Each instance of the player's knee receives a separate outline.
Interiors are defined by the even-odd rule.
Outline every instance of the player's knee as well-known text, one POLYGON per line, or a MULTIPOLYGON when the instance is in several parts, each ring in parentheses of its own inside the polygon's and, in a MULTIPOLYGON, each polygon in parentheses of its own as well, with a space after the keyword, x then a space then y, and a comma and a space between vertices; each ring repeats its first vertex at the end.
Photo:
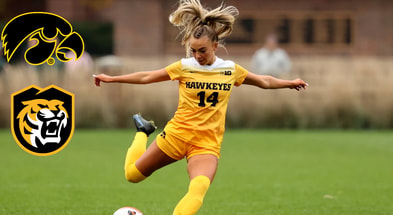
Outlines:
POLYGON ((127 172, 126 171, 125 177, 128 182, 134 183, 138 183, 142 181, 144 179, 140 179, 137 177, 135 177, 135 175, 131 173, 127 172))
POLYGON ((144 180, 142 179, 141 179, 132 174, 126 173, 126 176, 125 177, 128 182, 133 183, 138 183, 144 180))
POLYGON ((133 164, 131 165, 125 169, 125 176, 126 180, 132 183, 137 183, 143 181, 146 177, 136 168, 135 164, 133 164))

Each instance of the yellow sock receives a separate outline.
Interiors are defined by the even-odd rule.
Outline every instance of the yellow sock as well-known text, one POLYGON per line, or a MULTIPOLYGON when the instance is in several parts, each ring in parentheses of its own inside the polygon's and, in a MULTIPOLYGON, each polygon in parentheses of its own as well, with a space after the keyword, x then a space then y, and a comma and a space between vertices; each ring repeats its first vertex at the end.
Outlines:
POLYGON ((130 165, 125 172, 125 176, 128 181, 133 183, 137 183, 142 181, 148 177, 144 176, 136 167, 134 162, 133 164, 130 165))
POLYGON ((136 168, 135 163, 139 157, 141 157, 144 152, 146 151, 146 147, 148 138, 146 134, 143 132, 137 132, 135 136, 132 144, 129 148, 126 155, 125 164, 124 169, 125 167, 125 175, 127 180, 135 183, 140 181, 146 178, 147 177, 143 176, 141 172, 136 168))
POLYGON ((204 197, 210 185, 210 180, 207 176, 200 175, 191 180, 189 187, 188 193, 183 197, 177 205, 173 213, 173 215, 192 215, 196 214, 202 205, 204 197))

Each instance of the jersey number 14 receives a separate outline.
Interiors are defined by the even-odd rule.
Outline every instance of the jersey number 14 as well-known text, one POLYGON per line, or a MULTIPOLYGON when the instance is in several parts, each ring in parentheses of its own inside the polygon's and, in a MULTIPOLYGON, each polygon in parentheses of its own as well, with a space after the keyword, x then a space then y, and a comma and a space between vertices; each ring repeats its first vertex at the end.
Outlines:
POLYGON ((215 107, 218 102, 218 92, 214 92, 206 98, 206 92, 204 91, 200 91, 197 95, 200 99, 200 101, 198 105, 201 107, 205 107, 206 106, 206 102, 209 103, 211 103, 211 106, 215 107))

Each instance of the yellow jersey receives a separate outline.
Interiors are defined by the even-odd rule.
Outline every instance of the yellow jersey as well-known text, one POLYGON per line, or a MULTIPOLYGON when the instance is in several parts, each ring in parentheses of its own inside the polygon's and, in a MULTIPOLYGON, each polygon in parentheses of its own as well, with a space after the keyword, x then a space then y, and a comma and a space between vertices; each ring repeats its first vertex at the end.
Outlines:
POLYGON ((225 121, 228 102, 233 86, 238 86, 242 84, 248 74, 247 70, 231 61, 222 59, 217 57, 215 61, 212 65, 201 65, 193 58, 183 59, 170 65, 165 68, 171 79, 179 81, 179 98, 177 110, 173 118, 169 121, 164 130, 166 133, 170 133, 176 137, 190 144, 202 147, 206 145, 219 149, 222 142, 225 129, 225 121))

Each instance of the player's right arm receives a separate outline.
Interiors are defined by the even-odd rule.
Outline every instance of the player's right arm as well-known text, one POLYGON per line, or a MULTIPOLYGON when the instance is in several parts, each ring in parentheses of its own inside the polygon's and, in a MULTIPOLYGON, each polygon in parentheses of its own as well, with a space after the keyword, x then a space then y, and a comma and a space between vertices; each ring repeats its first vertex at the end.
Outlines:
POLYGON ((101 82, 108 83, 119 83, 140 84, 147 84, 164 81, 170 80, 170 77, 167 72, 165 68, 159 70, 138 72, 125 75, 117 76, 111 76, 103 74, 98 75, 94 75, 95 84, 96 86, 100 86, 101 82))

